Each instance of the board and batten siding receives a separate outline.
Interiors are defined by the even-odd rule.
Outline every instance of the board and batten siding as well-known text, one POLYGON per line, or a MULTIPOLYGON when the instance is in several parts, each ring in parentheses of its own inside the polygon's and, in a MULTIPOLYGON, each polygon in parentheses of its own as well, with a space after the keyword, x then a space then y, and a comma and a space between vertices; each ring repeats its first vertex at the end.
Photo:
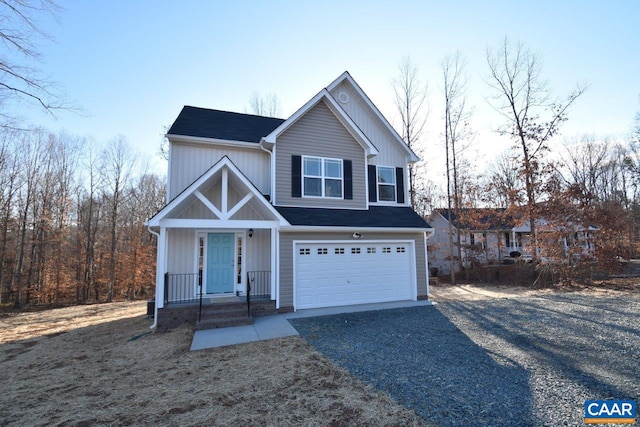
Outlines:
POLYGON ((418 298, 424 298, 427 294, 427 261, 424 233, 387 233, 381 232, 375 233, 367 232, 364 239, 356 240, 352 239, 352 233, 346 232, 299 233, 280 233, 279 286, 280 307, 293 307, 293 271, 294 263, 293 242, 306 240, 313 241, 326 241, 330 243, 334 241, 351 241, 355 244, 364 244, 368 241, 381 241, 414 240, 416 279, 418 285, 417 292, 418 298))
POLYGON ((172 141, 169 178, 169 200, 173 199, 211 167, 226 155, 245 175, 257 188, 262 194, 270 195, 270 154, 257 149, 247 149, 228 147, 215 147, 206 143, 198 144, 189 144, 172 141))
POLYGON ((245 238, 245 248, 243 255, 245 258, 246 271, 271 271, 271 231, 267 229, 255 229, 253 238, 245 238))
POLYGON ((330 92, 347 114, 357 125, 379 151, 379 154, 369 159, 369 163, 374 165, 400 167, 406 168, 408 160, 407 152, 399 146, 394 136, 389 131, 370 110, 349 83, 342 82, 330 92), (350 99, 345 103, 340 102, 338 95, 342 92, 346 93, 350 99))
POLYGON ((167 256, 167 272, 173 274, 194 273, 196 252, 195 243, 195 230, 189 229, 170 229, 166 232, 168 233, 167 247, 168 251, 167 256))
POLYGON ((281 135, 277 139, 275 148, 276 162, 276 188, 275 203, 280 206, 366 209, 366 182, 365 178, 366 170, 364 149, 351 135, 338 120, 322 100, 281 135), (352 180, 353 200, 310 197, 292 197, 292 155, 321 157, 352 160, 352 180))

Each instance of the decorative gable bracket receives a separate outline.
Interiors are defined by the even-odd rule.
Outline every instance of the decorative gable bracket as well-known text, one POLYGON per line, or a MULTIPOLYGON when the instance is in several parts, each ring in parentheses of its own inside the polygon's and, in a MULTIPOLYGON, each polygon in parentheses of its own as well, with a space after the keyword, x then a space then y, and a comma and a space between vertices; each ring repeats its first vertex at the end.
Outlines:
POLYGON ((239 227, 251 226, 251 221, 232 220, 232 217, 251 201, 254 200, 253 207, 261 210, 263 216, 272 219, 268 220, 279 226, 289 224, 260 193, 255 187, 240 171, 229 158, 225 156, 164 207, 146 223, 151 227, 167 226, 170 224, 175 227, 199 227, 229 224, 230 221, 234 221, 239 227), (180 212, 194 199, 198 200, 218 219, 214 220, 199 219, 177 219, 175 215, 180 212), (220 206, 216 206, 200 190, 217 175, 220 180, 220 206), (233 174, 234 180, 247 192, 234 206, 229 206, 229 197, 230 192, 229 173, 233 174))
POLYGON ((221 183, 221 209, 219 209, 198 190, 195 190, 193 194, 219 219, 224 220, 228 220, 252 199, 254 196, 251 192, 246 195, 230 209, 228 209, 228 196, 229 192, 228 175, 228 169, 224 167, 221 171, 222 176, 221 183))

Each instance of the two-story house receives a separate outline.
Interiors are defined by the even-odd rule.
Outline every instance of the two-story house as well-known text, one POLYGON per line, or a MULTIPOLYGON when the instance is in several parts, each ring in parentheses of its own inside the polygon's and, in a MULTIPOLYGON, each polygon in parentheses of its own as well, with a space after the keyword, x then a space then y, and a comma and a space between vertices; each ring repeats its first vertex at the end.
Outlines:
POLYGON ((185 106, 167 133, 169 142, 168 203, 148 221, 149 230, 158 236, 156 300, 156 323, 160 311, 173 304, 197 300, 201 293, 209 302, 224 296, 250 294, 269 298, 279 311, 406 300, 425 299, 428 295, 426 240, 430 227, 409 205, 408 166, 419 160, 349 74, 345 72, 317 94, 286 120, 185 106))

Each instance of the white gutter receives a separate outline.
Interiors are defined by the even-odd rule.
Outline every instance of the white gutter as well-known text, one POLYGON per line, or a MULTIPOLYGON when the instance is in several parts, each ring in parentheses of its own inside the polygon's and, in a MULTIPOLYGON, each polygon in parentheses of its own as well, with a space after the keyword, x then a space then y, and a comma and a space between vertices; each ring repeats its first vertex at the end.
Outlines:
POLYGON ((214 138, 202 137, 196 137, 184 135, 171 134, 167 134, 166 137, 178 142, 189 143, 212 144, 232 147, 236 148, 257 149, 259 144, 254 143, 256 142, 227 140, 214 138))
POLYGON ((403 228, 371 227, 329 226, 280 226, 280 232, 351 232, 358 231, 356 232, 383 233, 408 233, 412 232, 416 233, 425 232, 432 236, 434 232, 434 228, 411 228, 405 227, 403 228))
MULTIPOLYGON (((157 327, 158 311, 158 301, 155 300, 155 297, 154 299, 154 322, 151 326, 150 329, 156 329, 157 327)), ((154 235, 159 239, 160 238, 160 234, 156 232, 151 229, 151 226, 146 227, 150 233, 154 235)), ((156 285, 157 287, 158 280, 156 276, 156 285)), ((157 292, 156 290, 156 294, 157 296, 157 292)))

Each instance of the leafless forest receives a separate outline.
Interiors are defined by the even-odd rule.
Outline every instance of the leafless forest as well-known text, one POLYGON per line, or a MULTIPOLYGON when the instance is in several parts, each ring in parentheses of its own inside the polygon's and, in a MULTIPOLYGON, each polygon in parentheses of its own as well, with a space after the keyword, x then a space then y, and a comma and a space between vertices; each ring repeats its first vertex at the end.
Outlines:
POLYGON ((0 298, 3 305, 30 305, 98 302, 145 297, 154 293, 155 239, 144 227, 144 222, 159 209, 164 201, 164 179, 144 172, 142 160, 137 158, 124 138, 119 136, 98 149, 95 143, 65 134, 54 135, 38 129, 23 131, 4 128, 0 134, 0 298))

